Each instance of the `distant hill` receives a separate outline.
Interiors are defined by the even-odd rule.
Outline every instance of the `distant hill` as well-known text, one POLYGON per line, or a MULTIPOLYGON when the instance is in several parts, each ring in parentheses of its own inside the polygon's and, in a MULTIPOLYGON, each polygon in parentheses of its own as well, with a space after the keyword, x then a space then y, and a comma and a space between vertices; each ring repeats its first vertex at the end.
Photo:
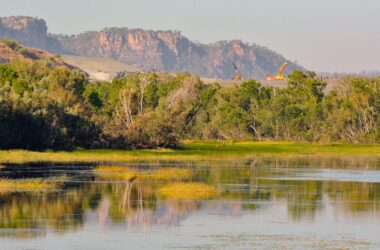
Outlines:
POLYGON ((253 44, 248 44, 237 40, 231 41, 223 41, 211 44, 204 44, 196 43, 181 35, 181 32, 165 31, 148 31, 139 29, 115 28, 109 28, 98 32, 88 32, 75 36, 54 36, 54 38, 60 41, 65 50, 77 55, 96 57, 106 57, 123 62, 130 65, 135 65, 147 70, 153 69, 171 72, 181 72, 185 71, 205 77, 214 78, 231 79, 235 73, 232 63, 235 62, 241 72, 242 76, 246 78, 252 78, 263 79, 266 73, 276 74, 282 64, 288 62, 288 72, 302 68, 291 62, 280 55, 266 48, 253 44))
POLYGON ((302 68, 279 54, 264 47, 254 44, 249 44, 238 40, 222 41, 210 44, 197 43, 187 38, 177 31, 155 31, 138 29, 118 28, 107 28, 100 31, 87 32, 77 35, 48 35, 45 20, 29 17, 5 17, 0 19, 0 37, 9 37, 15 39, 28 46, 43 49, 55 53, 68 54, 91 58, 107 58, 115 60, 146 70, 159 70, 171 72, 189 72, 203 77, 212 78, 231 79, 234 75, 233 61, 237 65, 243 77, 250 78, 263 79, 266 73, 276 74, 283 63, 288 63, 288 67, 285 73, 302 68))
POLYGON ((122 71, 131 72, 141 71, 138 67, 128 65, 119 61, 113 60, 109 58, 101 58, 87 57, 68 55, 63 55, 62 57, 65 62, 69 64, 77 67, 88 73, 90 77, 90 79, 95 80, 101 80, 108 81, 112 80, 115 76, 117 72, 124 72, 122 71))
POLYGON ((9 63, 15 60, 27 61, 36 60, 43 60, 48 62, 55 66, 65 66, 71 69, 74 67, 69 65, 62 59, 60 55, 54 55, 45 51, 38 49, 31 48, 27 48, 12 40, 7 40, 3 39, 0 43, 0 63, 9 63))
POLYGON ((0 17, 0 38, 8 38, 16 40, 28 47, 43 49, 53 53, 65 53, 65 52, 59 41, 55 39, 47 34, 47 27, 46 22, 42 19, 35 18, 26 16, 13 16, 9 17, 0 17))

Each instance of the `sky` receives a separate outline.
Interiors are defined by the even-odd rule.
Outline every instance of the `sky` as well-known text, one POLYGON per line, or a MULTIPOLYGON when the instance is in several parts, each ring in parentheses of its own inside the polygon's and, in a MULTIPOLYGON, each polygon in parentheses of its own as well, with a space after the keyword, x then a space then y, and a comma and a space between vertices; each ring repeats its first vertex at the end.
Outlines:
POLYGON ((267 47, 311 70, 322 72, 359 72, 363 70, 380 70, 380 0, 374 0, 0 0, 0 16, 19 15, 25 15, 39 17, 45 19, 50 33, 75 34, 90 30, 100 30, 106 27, 119 27, 140 28, 158 30, 178 30, 189 39, 205 43, 215 42, 221 40, 239 39, 245 42, 254 43, 267 47))

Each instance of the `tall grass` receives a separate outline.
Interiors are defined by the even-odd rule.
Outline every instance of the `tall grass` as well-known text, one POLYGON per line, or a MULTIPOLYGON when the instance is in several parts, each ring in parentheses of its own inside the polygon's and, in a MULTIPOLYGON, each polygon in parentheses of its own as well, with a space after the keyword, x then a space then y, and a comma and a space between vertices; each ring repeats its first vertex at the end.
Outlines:
POLYGON ((250 157, 260 155, 265 155, 269 156, 274 155, 278 156, 297 155, 338 155, 342 156, 359 155, 380 155, 380 145, 362 145, 340 144, 308 144, 280 142, 243 142, 193 141, 185 141, 182 148, 176 150, 172 149, 132 150, 78 150, 70 152, 35 152, 20 150, 6 150, 0 151, 0 163, 4 164, 9 163, 50 162, 120 162, 143 161, 168 160, 222 160, 237 157, 250 157))

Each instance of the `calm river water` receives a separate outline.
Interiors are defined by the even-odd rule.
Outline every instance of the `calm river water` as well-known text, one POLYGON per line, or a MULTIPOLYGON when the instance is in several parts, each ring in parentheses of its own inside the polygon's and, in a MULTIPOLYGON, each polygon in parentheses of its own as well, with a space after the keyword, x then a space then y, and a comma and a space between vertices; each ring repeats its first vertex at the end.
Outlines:
POLYGON ((128 171, 143 174, 128 180, 103 172, 94 171, 94 165, 50 166, 45 164, 30 166, 8 166, 0 171, 0 176, 4 178, 45 178, 65 176, 63 188, 59 191, 35 193, 27 192, 0 192, 0 249, 136 249, 362 249, 380 249, 380 158, 352 157, 339 158, 327 157, 284 157, 280 158, 253 158, 249 160, 197 162, 167 162, 122 164, 128 171), (207 199, 192 198, 191 194, 185 197, 175 198, 160 195, 159 190, 172 183, 180 184, 189 182, 204 183, 216 190, 216 195, 207 199), (162 169, 183 170, 187 173, 174 178, 158 174, 162 169))

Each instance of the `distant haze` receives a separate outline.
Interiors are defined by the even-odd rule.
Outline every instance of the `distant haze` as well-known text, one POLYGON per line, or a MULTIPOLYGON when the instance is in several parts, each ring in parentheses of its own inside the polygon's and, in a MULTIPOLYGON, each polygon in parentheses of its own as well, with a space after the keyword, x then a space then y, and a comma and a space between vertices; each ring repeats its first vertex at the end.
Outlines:
POLYGON ((55 33, 73 34, 91 30, 99 30, 105 27, 122 27, 169 30, 180 30, 184 35, 202 42, 213 42, 220 40, 240 39, 246 42, 253 42, 270 48, 297 62, 309 69, 332 72, 357 72, 363 70, 380 70, 380 34, 379 30, 380 18, 380 1, 376 0, 321 0, 317 1, 299 0, 288 0, 284 1, 272 0, 263 1, 259 0, 163 0, 157 1, 149 0, 86 0, 82 1, 74 0, 57 1, 35 0, 1 0, 0 16, 19 15, 28 15, 42 18, 47 21, 50 32, 55 33))

